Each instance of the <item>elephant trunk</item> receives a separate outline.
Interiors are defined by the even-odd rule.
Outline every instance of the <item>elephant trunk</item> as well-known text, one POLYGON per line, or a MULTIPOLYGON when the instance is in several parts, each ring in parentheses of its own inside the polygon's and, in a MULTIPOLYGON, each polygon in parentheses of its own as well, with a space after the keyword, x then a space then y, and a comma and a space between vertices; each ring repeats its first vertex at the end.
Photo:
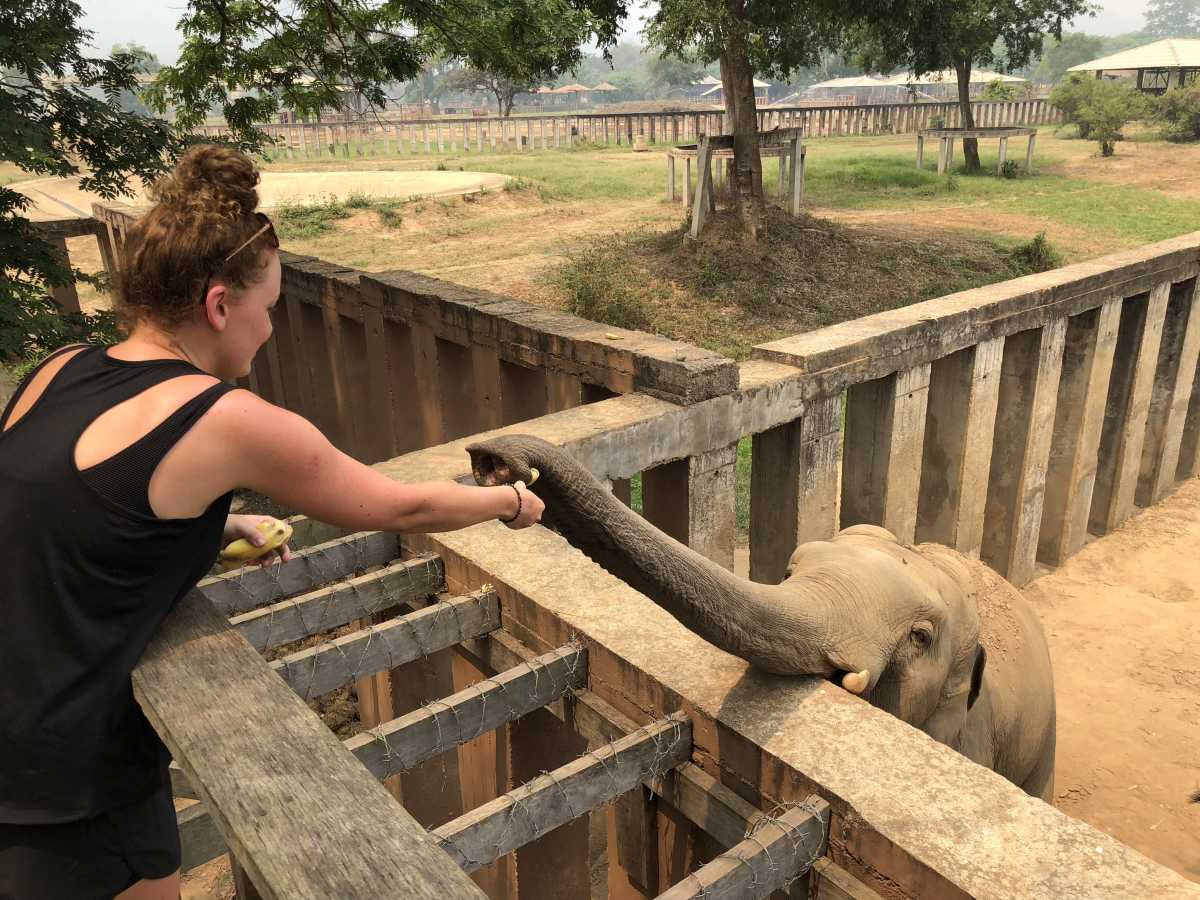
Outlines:
POLYGON ((764 670, 778 674, 804 674, 845 677, 847 689, 861 694, 879 672, 864 671, 832 644, 829 626, 832 610, 847 586, 827 583, 819 574, 808 580, 791 578, 786 589, 746 581, 661 532, 618 500, 568 453, 534 437, 502 437, 469 447, 474 476, 481 485, 528 481, 534 468, 540 473, 534 489, 546 502, 545 522, 597 563, 638 590, 706 640, 764 670))

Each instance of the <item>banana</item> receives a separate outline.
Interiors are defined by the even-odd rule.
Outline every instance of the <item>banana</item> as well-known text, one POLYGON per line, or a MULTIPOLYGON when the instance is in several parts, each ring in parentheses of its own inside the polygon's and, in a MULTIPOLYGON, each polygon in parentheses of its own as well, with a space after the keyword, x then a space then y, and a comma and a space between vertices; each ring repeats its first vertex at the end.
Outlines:
POLYGON ((220 552, 219 558, 224 570, 228 571, 246 564, 287 543, 292 538, 293 528, 285 522, 272 518, 263 520, 257 527, 267 540, 260 546, 256 546, 247 539, 239 539, 232 542, 220 552))

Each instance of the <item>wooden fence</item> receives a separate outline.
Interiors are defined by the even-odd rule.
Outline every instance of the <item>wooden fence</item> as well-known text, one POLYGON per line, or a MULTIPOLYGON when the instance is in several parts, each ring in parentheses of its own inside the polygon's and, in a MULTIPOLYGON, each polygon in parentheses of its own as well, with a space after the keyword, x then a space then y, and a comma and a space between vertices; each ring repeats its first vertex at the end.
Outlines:
MULTIPOLYGON (((638 136, 652 144, 676 143, 727 132, 729 126, 722 110, 614 114, 598 113, 496 118, 446 118, 406 121, 375 119, 339 123, 263 125, 262 129, 277 143, 275 152, 285 158, 304 158, 494 152, 518 152, 589 145, 630 146, 638 136)), ((956 128, 962 120, 958 103, 843 105, 758 109, 759 130, 801 127, 807 137, 910 133, 939 124, 956 128)), ((999 102, 974 102, 972 106, 977 126, 1019 126, 1061 123, 1061 113, 1044 99, 999 102)), ((223 127, 205 126, 197 133, 218 138, 228 132, 223 127)))

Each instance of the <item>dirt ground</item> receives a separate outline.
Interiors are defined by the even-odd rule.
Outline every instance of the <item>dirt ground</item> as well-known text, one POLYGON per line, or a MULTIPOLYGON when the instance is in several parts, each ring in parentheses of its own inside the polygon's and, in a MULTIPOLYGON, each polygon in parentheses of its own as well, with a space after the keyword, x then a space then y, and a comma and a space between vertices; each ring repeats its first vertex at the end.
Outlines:
POLYGON ((1200 480, 1191 479, 1163 503, 1141 512, 1114 534, 1093 541, 1063 567, 1036 580, 1024 592, 1040 614, 1048 634, 1056 681, 1058 735, 1055 806, 1097 827, 1192 880, 1200 883, 1200 804, 1187 803, 1190 794, 1200 788, 1200 634, 1200 480))

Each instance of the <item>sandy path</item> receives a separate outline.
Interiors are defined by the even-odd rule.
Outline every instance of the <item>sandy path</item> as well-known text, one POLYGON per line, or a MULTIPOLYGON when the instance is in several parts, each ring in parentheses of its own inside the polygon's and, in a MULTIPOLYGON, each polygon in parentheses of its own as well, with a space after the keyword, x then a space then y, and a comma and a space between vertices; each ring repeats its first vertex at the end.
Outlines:
MULTIPOLYGON (((411 171, 394 171, 263 172, 259 190, 261 207, 267 209, 288 202, 303 202, 335 196, 342 199, 355 192, 374 197, 451 196, 500 187, 508 180, 506 175, 464 171, 411 171)), ((44 178, 13 183, 7 187, 29 196, 34 203, 26 215, 33 220, 57 219, 81 215, 91 216, 91 203, 101 200, 100 196, 81 190, 78 178, 44 178)), ((136 197, 121 200, 137 205, 147 202, 140 189, 136 197)))
POLYGON ((1200 787, 1200 559, 1200 480, 1192 479, 1163 503, 1141 512, 1115 534, 1094 541, 1061 568, 1035 581, 1025 592, 1046 625, 1054 664, 1058 705, 1058 745, 1055 805, 1066 813, 1086 821, 1193 880, 1200 881, 1200 804, 1186 803, 1188 795, 1200 787))

